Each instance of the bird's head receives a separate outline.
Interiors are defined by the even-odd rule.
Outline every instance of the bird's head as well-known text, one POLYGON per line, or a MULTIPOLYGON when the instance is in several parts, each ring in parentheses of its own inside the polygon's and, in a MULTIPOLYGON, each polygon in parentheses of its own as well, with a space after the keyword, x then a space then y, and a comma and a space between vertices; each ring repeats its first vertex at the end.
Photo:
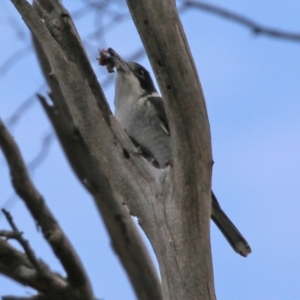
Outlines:
POLYGON ((106 65, 109 72, 113 72, 114 67, 117 71, 116 85, 115 87, 116 91, 115 92, 117 98, 121 97, 126 98, 130 97, 133 101, 138 99, 142 97, 157 94, 157 92, 152 79, 149 72, 145 68, 139 64, 135 62, 127 62, 115 51, 110 47, 107 51, 102 52, 99 60, 101 65, 106 65))

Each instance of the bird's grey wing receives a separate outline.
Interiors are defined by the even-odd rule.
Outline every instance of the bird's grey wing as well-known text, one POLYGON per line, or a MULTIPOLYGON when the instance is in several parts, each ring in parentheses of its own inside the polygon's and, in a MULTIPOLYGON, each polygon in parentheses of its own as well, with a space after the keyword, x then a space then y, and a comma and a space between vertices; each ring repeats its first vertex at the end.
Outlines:
POLYGON ((149 161, 151 161, 153 166, 157 168, 159 168, 159 164, 158 163, 155 159, 153 154, 146 148, 142 145, 137 142, 133 137, 129 136, 129 137, 134 145, 139 149, 140 149, 141 153, 142 156, 149 161))
POLYGON ((161 125, 166 134, 170 135, 170 132, 167 117, 163 101, 161 97, 149 97, 147 100, 151 103, 156 112, 158 117, 161 122, 161 125))

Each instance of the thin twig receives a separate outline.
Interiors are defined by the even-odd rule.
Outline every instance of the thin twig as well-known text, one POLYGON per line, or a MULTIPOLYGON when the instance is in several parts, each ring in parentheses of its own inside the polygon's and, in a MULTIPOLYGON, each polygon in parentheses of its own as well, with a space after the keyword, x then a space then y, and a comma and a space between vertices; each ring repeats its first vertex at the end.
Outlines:
POLYGON ((28 45, 24 47, 15 51, 16 52, 12 53, 10 57, 6 59, 0 67, 0 76, 4 76, 7 71, 15 64, 25 56, 31 53, 30 50, 33 47, 30 45, 28 45))
MULTIPOLYGON (((58 290, 60 291, 66 289, 68 284, 64 278, 55 273, 51 273, 51 277, 45 277, 41 274, 34 268, 29 260, 27 255, 17 250, 12 246, 4 239, 0 237, 0 273, 14 280, 23 285, 28 286, 36 290, 41 292, 45 292, 48 287, 51 291, 58 290)), ((1 233, 4 237, 9 238, 15 238, 16 233, 2 230, 1 233)))
MULTIPOLYGON (((23 233, 19 231, 16 225, 13 220, 12 216, 11 215, 7 210, 3 209, 2 210, 2 211, 6 218, 12 229, 14 234, 15 234, 14 239, 16 239, 20 244, 24 250, 29 260, 37 271, 41 274, 46 275, 44 271, 46 269, 42 267, 42 265, 36 256, 33 250, 30 246, 28 241, 24 239, 22 235, 23 233)), ((10 234, 11 239, 12 238, 13 234, 10 234)))
POLYGON ((4 230, 0 230, 0 236, 4 237, 8 240, 11 239, 15 239, 17 240, 21 233, 17 233, 13 231, 4 230))
POLYGON ((30 108, 36 103, 37 103, 37 99, 36 95, 42 91, 46 86, 46 84, 44 83, 40 85, 32 95, 28 97, 25 101, 21 103, 19 107, 17 107, 13 114, 5 120, 5 122, 9 128, 14 125, 18 122, 20 121, 21 117, 23 117, 26 111, 30 108))
POLYGON ((275 38, 284 39, 293 41, 300 42, 300 33, 294 33, 264 26, 263 26, 248 18, 239 14, 223 8, 205 2, 197 1, 185 1, 184 4, 188 7, 194 8, 206 11, 237 23, 243 26, 247 27, 251 29, 253 33, 257 34, 266 35, 275 38))
POLYGON ((2 300, 46 300, 45 296, 40 295, 36 295, 34 296, 26 297, 10 296, 4 296, 3 295, 2 300))
POLYGON ((38 153, 28 164, 28 168, 31 173, 39 166, 41 165, 41 164, 45 159, 48 155, 50 148, 50 147, 54 140, 54 133, 52 130, 46 134, 45 135, 42 140, 41 147, 38 153))
MULTIPOLYGON (((47 158, 50 151, 51 144, 52 144, 55 139, 54 138, 54 132, 52 131, 48 131, 52 129, 47 129, 48 133, 44 133, 44 137, 42 138, 41 145, 39 152, 37 154, 27 165, 29 171, 32 178, 34 176, 34 172, 43 162, 47 158)), ((14 204, 15 204, 17 199, 18 199, 17 195, 14 191, 4 202, 1 206, 6 209, 11 209, 14 204)), ((2 214, 0 214, 0 219, 2 218, 2 214)))

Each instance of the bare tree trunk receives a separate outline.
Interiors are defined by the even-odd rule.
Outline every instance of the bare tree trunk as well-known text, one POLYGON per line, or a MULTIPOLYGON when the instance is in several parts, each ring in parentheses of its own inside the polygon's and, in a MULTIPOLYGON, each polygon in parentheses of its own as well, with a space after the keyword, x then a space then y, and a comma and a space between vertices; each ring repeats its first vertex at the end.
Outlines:
MULTIPOLYGON (((212 264, 210 245, 209 226, 211 203, 211 175, 212 159, 210 133, 205 101, 194 62, 189 49, 188 43, 173 0, 156 1, 138 0, 127 0, 133 19, 138 30, 155 73, 166 104, 168 118, 173 138, 172 142, 173 156, 172 166, 170 172, 170 181, 173 187, 160 199, 156 199, 154 216, 163 226, 149 226, 155 230, 150 238, 156 251, 160 265, 163 284, 163 292, 166 299, 215 299, 212 264)), ((148 231, 146 224, 144 231, 148 231)))

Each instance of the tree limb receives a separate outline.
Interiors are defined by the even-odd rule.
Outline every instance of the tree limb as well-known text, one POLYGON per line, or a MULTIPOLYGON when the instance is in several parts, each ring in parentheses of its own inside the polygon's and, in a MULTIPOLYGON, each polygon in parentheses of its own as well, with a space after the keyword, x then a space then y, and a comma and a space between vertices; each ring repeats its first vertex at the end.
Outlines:
MULTIPOLYGON (((172 136, 173 162, 172 160, 171 178, 173 185, 172 191, 168 197, 164 197, 163 204, 161 208, 164 214, 162 217, 166 223, 165 234, 169 235, 164 248, 156 246, 156 252, 159 261, 162 274, 164 297, 168 299, 215 299, 211 256, 210 249, 209 224, 211 201, 211 173, 212 161, 210 131, 205 102, 197 72, 174 1, 170 0, 161 1, 133 0, 127 0, 134 21, 140 35, 162 91, 172 136)), ((157 238, 153 237, 155 244, 163 241, 156 241, 163 237, 156 232, 157 238)), ((155 205, 160 205, 156 201, 155 205)))
MULTIPOLYGON (((83 84, 87 81, 93 94, 84 91, 83 86, 78 88, 82 91, 78 100, 83 106, 86 102, 94 101, 95 107, 91 108, 91 112, 86 114, 85 120, 89 120, 95 112, 101 112, 102 116, 98 115, 92 126, 105 121, 99 128, 101 133, 88 130, 88 135, 93 134, 92 139, 93 147, 88 146, 89 141, 84 139, 81 127, 71 114, 68 107, 75 105, 66 101, 74 99, 74 93, 64 93, 60 84, 61 80, 69 80, 51 76, 49 74, 56 74, 56 68, 52 63, 51 67, 48 59, 53 57, 52 53, 47 54, 42 50, 43 40, 39 43, 35 40, 35 47, 46 79, 51 89, 51 97, 53 104, 49 105, 43 96, 39 96, 42 105, 53 125, 63 148, 73 169, 80 180, 92 195, 112 240, 113 248, 118 255, 130 279, 139 299, 161 299, 161 285, 148 252, 127 209, 122 203, 126 197, 121 198, 111 189, 111 183, 107 178, 114 177, 115 182, 118 176, 120 181, 125 182, 126 174, 120 179, 120 172, 122 175, 122 163, 120 166, 120 160, 128 164, 122 144, 118 150, 121 156, 117 158, 118 152, 111 150, 117 147, 120 140, 128 150, 135 152, 128 138, 116 122, 110 111, 106 101, 84 52, 74 26, 69 17, 61 19, 63 9, 64 16, 68 14, 62 6, 57 6, 48 17, 56 20, 56 24, 62 24, 60 33, 50 26, 54 21, 49 22, 49 29, 56 40, 60 40, 60 45, 66 56, 72 57, 71 64, 73 60, 77 61, 75 67, 79 69, 79 74, 65 69, 78 83, 83 84), (113 174, 106 175, 97 159, 101 153, 101 146, 108 144, 113 130, 117 136, 123 135, 123 137, 113 137, 113 148, 109 150, 110 161, 115 161, 104 168, 113 174), (109 134, 103 135, 104 131, 109 129, 109 134)), ((37 9, 41 15, 46 13, 43 9, 44 1, 40 1, 37 9)), ((129 190, 118 188, 120 192, 129 190)), ((126 176, 133 181, 132 176, 126 176)), ((86 111, 86 107, 79 111, 86 111)), ((136 177, 141 177, 139 173, 136 177)))
POLYGON ((223 8, 207 3, 199 1, 184 1, 183 5, 188 6, 186 7, 194 8, 206 11, 232 21, 246 27, 250 28, 253 33, 259 35, 257 34, 269 36, 275 38, 284 39, 293 41, 300 42, 300 33, 293 33, 261 25, 254 21, 246 17, 223 8))
POLYGON ((13 186, 20 197, 22 198, 31 214, 41 228, 44 236, 67 273, 71 287, 80 295, 86 299, 93 299, 92 292, 89 281, 81 262, 71 244, 60 227, 58 223, 47 206, 42 196, 35 187, 30 178, 22 157, 17 145, 1 120, 0 121, 0 145, 8 163, 10 169, 13 186))
POLYGON ((37 271, 39 273, 46 277, 47 275, 48 277, 48 270, 42 266, 42 264, 37 258, 33 250, 30 246, 27 240, 24 239, 22 235, 23 233, 19 231, 13 220, 13 219, 11 215, 7 210, 3 209, 2 208, 2 212, 3 212, 13 231, 11 232, 0 232, 0 236, 4 236, 8 239, 14 239, 18 241, 23 248, 26 255, 33 266, 37 271))
POLYGON ((43 277, 34 267, 31 263, 27 256, 13 247, 6 241, 2 238, 0 238, 0 273, 14 280, 23 285, 28 286, 38 291, 43 292, 47 291, 47 287, 55 287, 56 290, 60 289, 61 291, 67 287, 67 282, 60 276, 52 272, 52 277, 43 277))

